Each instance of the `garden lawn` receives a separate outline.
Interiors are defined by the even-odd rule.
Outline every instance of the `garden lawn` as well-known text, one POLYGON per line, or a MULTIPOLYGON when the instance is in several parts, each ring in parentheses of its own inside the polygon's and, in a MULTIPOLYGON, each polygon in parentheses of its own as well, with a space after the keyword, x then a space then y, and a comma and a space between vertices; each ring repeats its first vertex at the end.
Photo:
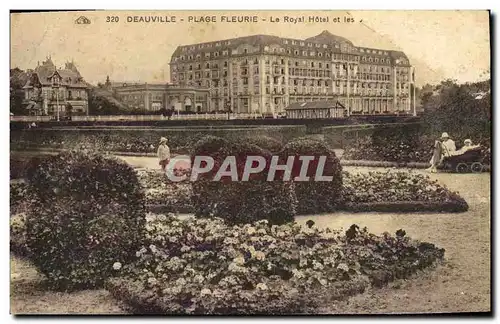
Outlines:
MULTIPOLYGON (((456 191, 469 203, 469 211, 464 213, 446 214, 429 214, 359 213, 355 214, 339 213, 329 215, 297 217, 298 222, 303 223, 310 219, 314 220, 317 226, 324 226, 347 229, 353 223, 367 227, 371 233, 380 234, 386 231, 393 233, 402 227, 411 238, 433 243, 445 249, 445 263, 435 269, 430 269, 410 280, 398 281, 390 284, 387 288, 375 289, 353 297, 346 301, 325 305, 320 313, 396 313, 419 312, 458 312, 491 311, 490 288, 491 283, 490 272, 490 174, 432 174, 430 178, 437 179, 451 190, 456 191)), ((29 264, 16 258, 11 258, 11 313, 121 313, 120 304, 112 299, 105 290, 87 291, 69 294, 49 292, 39 286, 40 278, 29 264)), ((383 169, 348 167, 343 169, 350 172, 364 172, 383 169)))

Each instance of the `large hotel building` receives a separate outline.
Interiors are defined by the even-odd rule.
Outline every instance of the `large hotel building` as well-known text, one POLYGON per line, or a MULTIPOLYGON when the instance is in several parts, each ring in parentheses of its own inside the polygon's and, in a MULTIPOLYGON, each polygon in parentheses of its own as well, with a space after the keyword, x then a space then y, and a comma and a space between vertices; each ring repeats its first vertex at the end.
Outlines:
POLYGON ((171 58, 170 67, 171 82, 180 88, 208 89, 210 98, 202 105, 197 106, 199 111, 230 110, 239 113, 282 113, 290 103, 326 100, 339 102, 345 107, 348 114, 374 114, 413 113, 413 108, 410 89, 414 79, 414 71, 406 55, 402 52, 356 46, 347 39, 324 31, 319 35, 301 40, 265 35, 259 35, 181 46, 176 49, 171 58))

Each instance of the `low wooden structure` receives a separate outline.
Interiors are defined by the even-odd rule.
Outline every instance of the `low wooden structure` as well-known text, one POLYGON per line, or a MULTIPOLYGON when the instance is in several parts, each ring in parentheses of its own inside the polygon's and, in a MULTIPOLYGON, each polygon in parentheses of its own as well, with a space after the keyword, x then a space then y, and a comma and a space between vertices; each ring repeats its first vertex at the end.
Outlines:
POLYGON ((344 105, 343 105, 338 101, 312 101, 310 102, 299 102, 290 104, 289 106, 285 108, 287 118, 292 119, 330 119, 347 118, 347 111, 344 105))

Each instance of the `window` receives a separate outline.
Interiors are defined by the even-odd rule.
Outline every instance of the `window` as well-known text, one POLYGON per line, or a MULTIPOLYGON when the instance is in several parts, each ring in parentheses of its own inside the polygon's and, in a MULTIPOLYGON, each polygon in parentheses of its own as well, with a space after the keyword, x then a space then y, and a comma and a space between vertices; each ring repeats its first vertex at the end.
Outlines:
POLYGON ((329 47, 325 44, 323 44, 323 48, 325 48, 325 49, 329 47))
POLYGON ((288 40, 284 40, 284 44, 288 44, 288 40))
POLYGON ((220 56, 219 55, 219 52, 215 52, 214 55, 216 57, 220 56))
POLYGON ((245 48, 243 51, 244 54, 247 54, 248 53, 248 49, 245 48))
POLYGON ((308 47, 312 47, 313 46, 312 43, 308 43, 308 45, 307 43, 308 47))
POLYGON ((300 42, 300 46, 304 46, 305 43, 304 42, 300 42))
POLYGON ((319 57, 322 57, 323 55, 320 51, 318 54, 319 57))
POLYGON ((307 51, 303 51, 302 54, 303 56, 307 56, 307 51))
POLYGON ((364 48, 363 50, 361 47, 360 52, 364 53, 364 48))

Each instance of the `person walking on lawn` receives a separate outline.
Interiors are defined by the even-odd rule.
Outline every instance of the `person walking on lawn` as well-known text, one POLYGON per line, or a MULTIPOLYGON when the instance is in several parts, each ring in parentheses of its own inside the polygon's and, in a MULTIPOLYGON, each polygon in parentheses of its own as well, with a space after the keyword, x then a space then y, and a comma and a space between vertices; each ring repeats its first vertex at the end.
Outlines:
POLYGON ((168 164, 171 158, 170 149, 167 145, 168 140, 164 137, 161 137, 160 142, 157 153, 159 160, 159 166, 160 164, 162 170, 165 171, 168 164))

